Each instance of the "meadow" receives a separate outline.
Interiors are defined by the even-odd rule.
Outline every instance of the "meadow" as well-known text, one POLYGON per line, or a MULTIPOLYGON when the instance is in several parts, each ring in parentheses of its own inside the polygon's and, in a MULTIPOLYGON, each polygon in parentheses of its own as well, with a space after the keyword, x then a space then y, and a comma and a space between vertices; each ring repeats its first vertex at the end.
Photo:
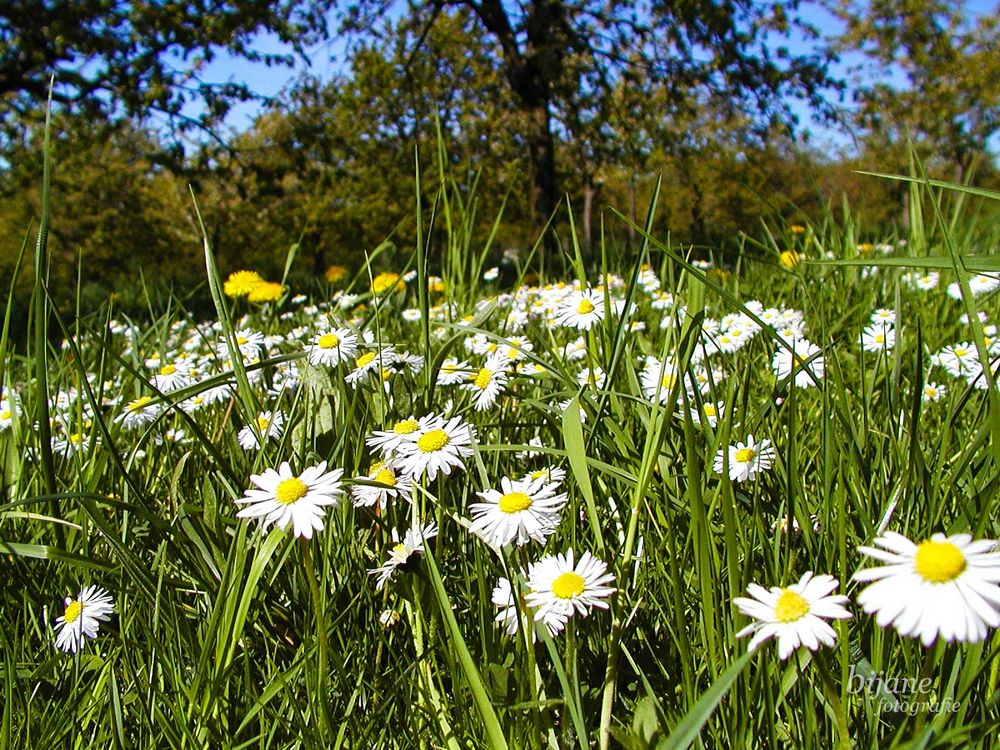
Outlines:
POLYGON ((48 295, 43 221, 30 311, 7 305, 0 349, 0 413, 3 701, 0 748, 109 747, 231 748, 987 747, 998 724, 1000 557, 995 552, 1000 454, 997 224, 986 210, 1000 196, 911 177, 911 226, 902 236, 872 236, 840 208, 823 222, 749 227, 739 253, 722 258, 643 230, 631 250, 614 243, 628 221, 607 210, 595 253, 585 259, 571 227, 563 254, 537 246, 502 254, 503 237, 473 232, 474 196, 443 177, 432 206, 416 200, 413 248, 387 243, 299 289, 294 286, 294 247, 281 278, 263 279, 251 269, 220 268, 206 239, 204 287, 217 314, 191 316, 181 294, 134 320, 109 303, 85 315, 59 309, 48 295), (7 334, 16 316, 29 317, 27 341, 14 343, 7 334))

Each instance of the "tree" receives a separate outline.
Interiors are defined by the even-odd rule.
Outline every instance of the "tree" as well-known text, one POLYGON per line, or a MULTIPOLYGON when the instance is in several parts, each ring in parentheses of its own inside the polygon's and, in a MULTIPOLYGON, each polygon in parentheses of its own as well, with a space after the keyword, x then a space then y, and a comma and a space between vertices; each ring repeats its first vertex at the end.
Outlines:
MULTIPOLYGON (((773 52, 768 45, 771 38, 786 32, 796 21, 788 15, 797 5, 796 0, 763 5, 749 0, 701 0, 682 2, 635 0, 529 0, 516 4, 493 0, 423 0, 409 4, 415 22, 430 28, 446 7, 466 7, 495 45, 500 69, 516 105, 532 174, 532 199, 536 225, 547 221, 562 192, 557 168, 555 133, 567 124, 553 121, 559 116, 555 105, 562 99, 562 112, 607 107, 598 100, 610 96, 621 81, 649 79, 663 81, 676 100, 689 99, 693 88, 725 93, 733 107, 751 109, 765 120, 791 117, 781 95, 794 92, 818 101, 820 86, 826 82, 825 60, 820 54, 792 56, 785 47, 773 52)), ((373 28, 372 17, 387 12, 392 0, 360 0, 347 10, 344 27, 357 33, 373 28)), ((603 137, 600 129, 589 129, 593 137, 603 137)))
POLYGON ((211 131, 234 101, 250 99, 256 95, 245 84, 206 82, 199 77, 199 70, 220 51, 269 65, 290 65, 292 55, 261 54, 253 48, 254 39, 263 33, 272 34, 303 58, 309 45, 328 36, 327 14, 334 0, 211 0, 127 2, 123 0, 12 0, 0 8, 0 123, 9 137, 17 137, 46 101, 50 75, 55 77, 53 100, 57 105, 101 119, 115 114, 117 121, 158 111, 177 133, 194 127, 211 131), (192 101, 204 104, 203 114, 194 117, 184 110, 192 101))
POLYGON ((1000 6, 973 19, 968 16, 965 4, 942 0, 870 0, 863 5, 849 0, 840 0, 832 7, 846 27, 835 43, 840 51, 859 51, 877 66, 876 74, 865 77, 871 82, 855 88, 855 121, 866 130, 868 143, 887 153, 896 152, 903 162, 896 167, 906 169, 906 140, 912 141, 925 158, 948 161, 954 181, 961 182, 975 158, 986 153, 990 139, 1000 131, 1000 6))

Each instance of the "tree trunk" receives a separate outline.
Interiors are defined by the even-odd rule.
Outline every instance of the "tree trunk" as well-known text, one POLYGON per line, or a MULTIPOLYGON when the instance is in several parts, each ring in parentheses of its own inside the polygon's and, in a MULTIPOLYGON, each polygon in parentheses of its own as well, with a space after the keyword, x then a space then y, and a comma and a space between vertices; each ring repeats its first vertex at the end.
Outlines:
POLYGON ((531 165, 531 210, 534 227, 540 232, 555 210, 558 200, 558 182, 555 163, 554 139, 551 130, 551 120, 547 101, 523 108, 526 126, 526 137, 531 165))

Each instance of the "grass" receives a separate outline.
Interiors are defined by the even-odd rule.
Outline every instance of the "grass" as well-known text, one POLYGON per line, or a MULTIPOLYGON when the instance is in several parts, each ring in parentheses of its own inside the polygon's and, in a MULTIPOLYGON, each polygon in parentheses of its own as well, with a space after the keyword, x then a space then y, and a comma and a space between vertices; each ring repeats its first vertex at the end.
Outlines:
POLYGON ((787 586, 807 570, 834 575, 853 600, 852 574, 869 563, 856 551, 887 528, 920 540, 938 531, 996 538, 1000 416, 995 389, 979 390, 931 365, 931 355, 954 342, 973 341, 982 360, 992 357, 977 310, 996 320, 996 293, 975 296, 968 280, 974 271, 995 269, 996 226, 962 219, 983 196, 916 179, 912 231, 887 255, 857 250, 864 231, 846 215, 796 233, 778 225, 745 246, 735 267, 694 265, 688 252, 636 226, 642 245, 631 252, 612 248, 625 220, 608 213, 595 261, 585 260, 574 241, 565 257, 544 256, 545 276, 528 281, 542 249, 533 248, 497 282, 482 281, 497 234, 476 238, 476 196, 447 177, 444 158, 433 205, 418 205, 414 257, 393 256, 387 244, 352 271, 353 305, 332 305, 329 286, 290 290, 279 302, 254 307, 226 297, 206 239, 206 273, 217 320, 194 320, 178 302, 142 321, 119 320, 112 305, 84 318, 64 319, 48 299, 43 230, 35 253, 36 287, 25 348, 1 340, 2 378, 14 412, 0 433, 0 547, 7 584, 0 589, 4 691, 0 747, 512 747, 964 747, 988 745, 999 720, 1000 642, 921 644, 876 624, 854 604, 834 647, 780 660, 773 642, 750 655, 736 633, 749 622, 731 603, 752 584, 787 586), (479 439, 463 471, 417 485, 411 503, 395 501, 382 513, 341 501, 310 542, 235 518, 250 476, 287 460, 298 469, 323 461, 364 483, 370 462, 365 437, 402 419, 448 408, 475 426, 479 439), (495 624, 491 593, 500 575, 515 581, 530 562, 568 548, 606 560, 618 587, 608 609, 575 618, 559 635, 522 627, 511 637, 495 624), (469 505, 486 488, 551 463, 565 470, 568 505, 548 543, 493 550, 468 531, 469 505), (573 279, 596 286, 627 310, 582 333, 585 357, 571 360, 566 348, 579 334, 535 317, 521 329, 504 293, 573 279), (343 380, 352 365, 321 369, 307 364, 306 345, 329 318, 424 358, 422 370, 352 387, 343 380), (688 392, 676 378, 662 404, 641 390, 644 357, 653 356, 693 376, 703 320, 740 312, 765 328, 732 355, 714 355, 710 389, 688 392), (506 345, 516 332, 532 344, 513 347, 543 375, 514 374, 496 406, 476 412, 469 393, 436 384, 436 373, 450 355, 468 360, 475 374, 484 359, 464 349, 470 339, 506 345), (774 376, 770 360, 784 345, 750 300, 803 312, 808 337, 822 347, 826 373, 800 389, 774 376), (117 613, 75 656, 54 650, 52 624, 68 596, 92 582, 113 593, 117 613), (774 442, 776 464, 752 481, 737 483, 712 471, 715 452, 751 434, 774 442), (370 572, 411 524, 437 523, 441 532, 380 592, 370 572), (155 389, 153 378, 161 362, 175 361, 188 342, 189 356, 205 358, 198 382, 171 393, 155 389), (889 352, 863 353, 858 339, 876 307, 896 310, 898 344, 889 352), (280 409, 287 419, 280 435, 247 452, 236 436, 263 409, 280 409), (929 693, 916 696, 850 688, 855 675, 929 679, 929 693), (126 402, 151 395, 159 416, 135 430, 116 420, 126 402), (373 297, 368 284, 380 270, 417 271, 404 291, 373 297), (260 361, 242 359, 236 332, 247 327, 272 336, 260 361), (211 406, 188 414, 178 404, 225 382, 231 395, 211 406), (938 288, 919 292, 902 281, 914 267, 941 271, 938 288), (952 702, 956 710, 891 711, 895 699, 952 702), (690 415, 716 400, 726 405, 715 427, 690 415), (921 398, 928 379, 945 384, 946 398, 932 403, 921 398), (779 252, 794 246, 805 260, 789 270, 778 264, 779 252), (650 275, 673 297, 657 310, 650 275), (594 367, 607 374, 603 384, 578 377, 594 367), (84 450, 54 450, 74 433, 84 450), (435 272, 445 280, 443 294, 428 279, 435 272), (943 290, 958 280, 960 301, 943 290))

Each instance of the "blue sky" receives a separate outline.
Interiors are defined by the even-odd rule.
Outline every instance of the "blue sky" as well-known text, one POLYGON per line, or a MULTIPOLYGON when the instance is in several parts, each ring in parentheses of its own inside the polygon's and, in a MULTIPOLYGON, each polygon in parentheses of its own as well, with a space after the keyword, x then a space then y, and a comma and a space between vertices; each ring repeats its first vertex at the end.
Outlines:
MULTIPOLYGON (((220 82, 230 81, 247 84, 255 91, 266 96, 276 96, 299 75, 305 71, 324 80, 330 80, 344 71, 345 45, 342 39, 335 38, 308 51, 312 63, 307 66, 299 60, 294 68, 271 67, 220 54, 201 73, 205 81, 220 82)), ((800 122, 800 130, 808 130, 812 144, 826 151, 850 150, 852 140, 845 132, 827 127, 813 120, 808 106, 803 102, 793 102, 792 107, 800 122)), ((824 36, 835 35, 841 26, 837 19, 814 3, 806 3, 801 12, 803 19, 815 25, 824 36)), ((227 119, 227 125, 235 131, 246 129, 261 110, 260 103, 248 102, 234 107, 227 119)), ((261 35, 254 46, 261 52, 289 54, 292 50, 272 35, 261 35)), ((966 0, 965 5, 970 17, 975 18, 981 14, 995 12, 998 0, 966 0)), ((833 70, 835 75, 849 80, 850 69, 861 61, 860 55, 846 58, 833 70)), ((793 54, 809 51, 813 42, 800 36, 785 42, 793 54)), ((903 81, 897 72, 882 70, 878 74, 903 81)), ((187 114, 197 114, 198 108, 192 105, 187 114)))

